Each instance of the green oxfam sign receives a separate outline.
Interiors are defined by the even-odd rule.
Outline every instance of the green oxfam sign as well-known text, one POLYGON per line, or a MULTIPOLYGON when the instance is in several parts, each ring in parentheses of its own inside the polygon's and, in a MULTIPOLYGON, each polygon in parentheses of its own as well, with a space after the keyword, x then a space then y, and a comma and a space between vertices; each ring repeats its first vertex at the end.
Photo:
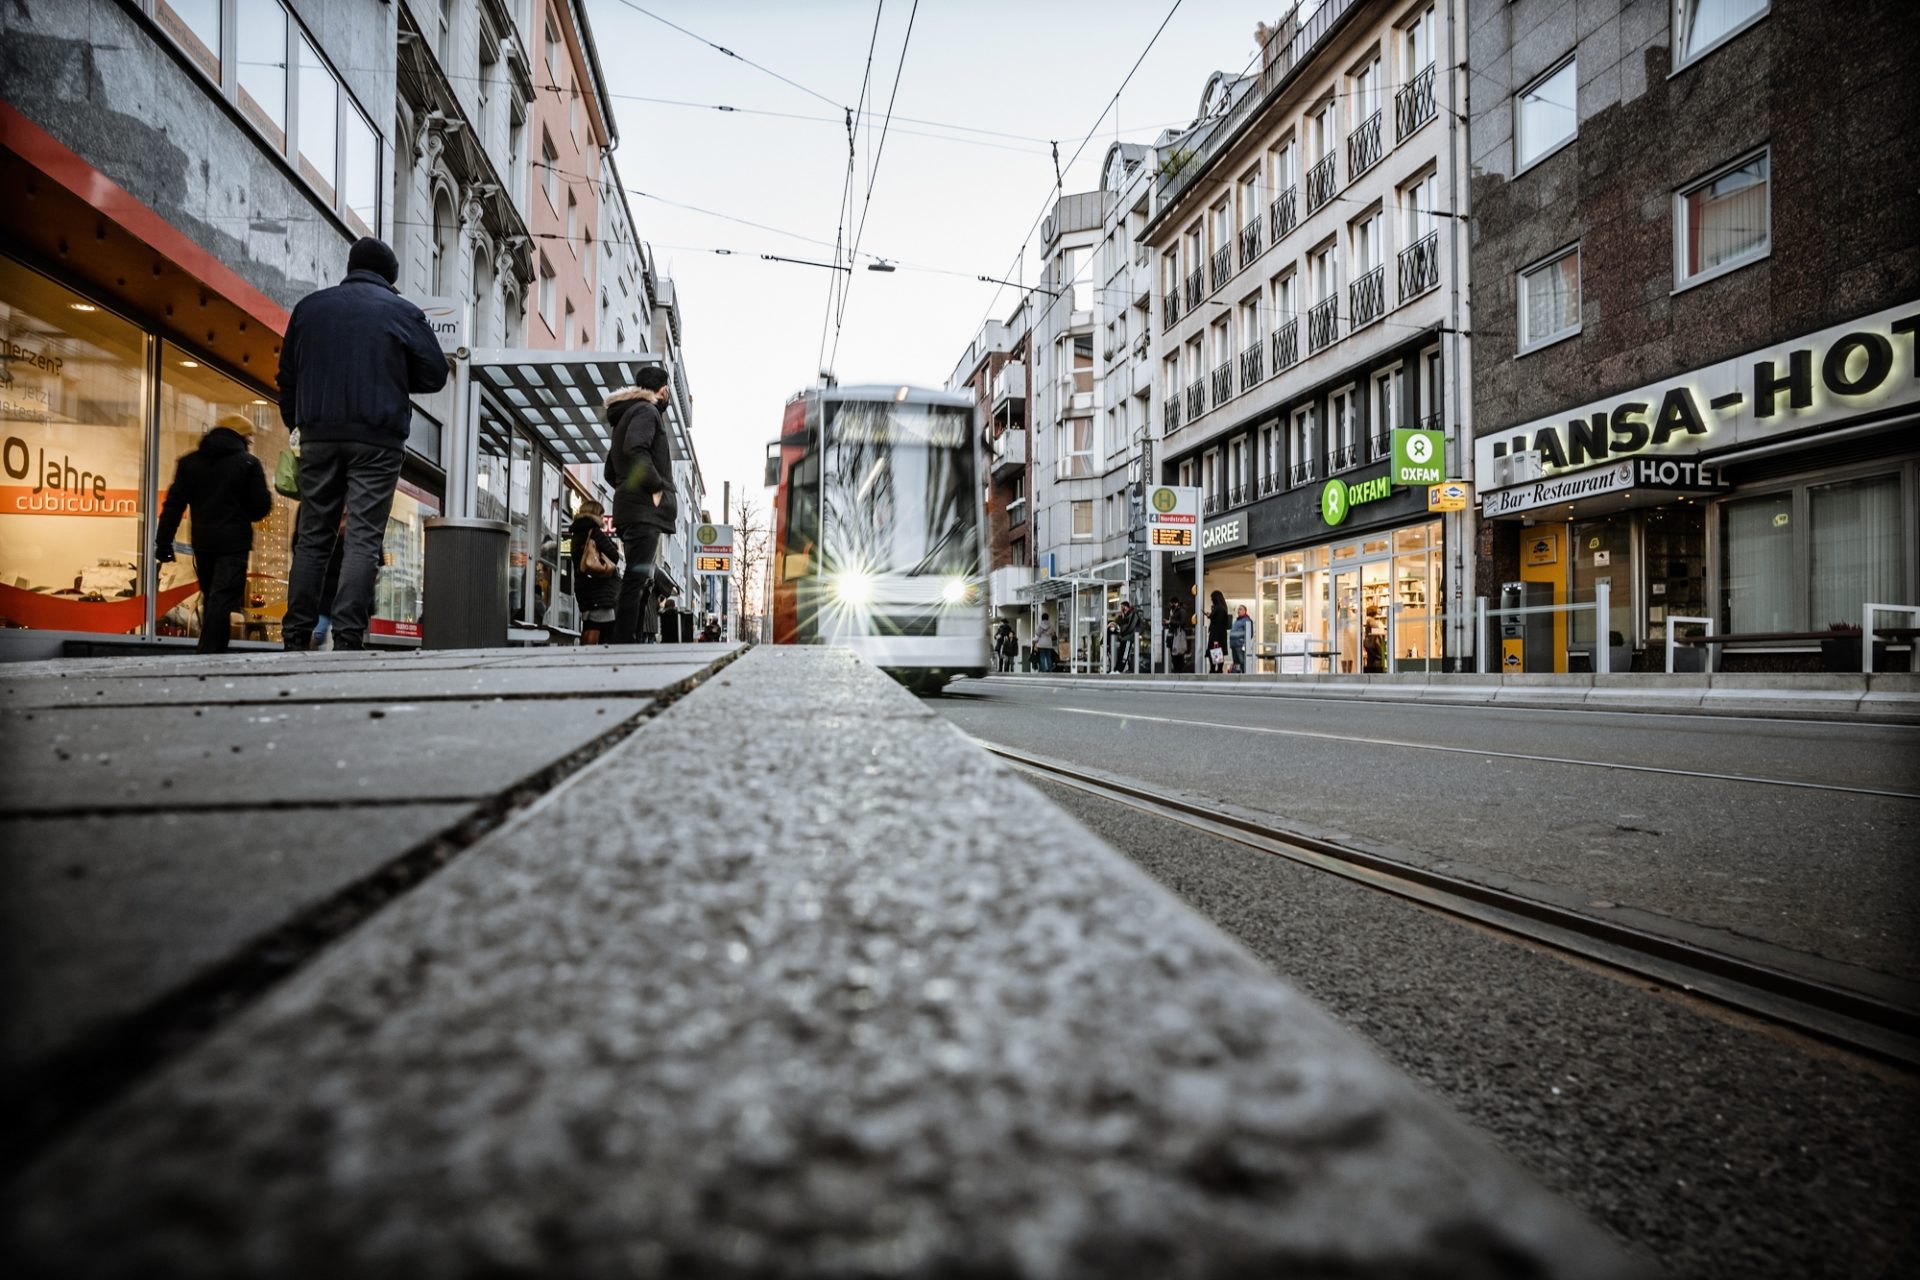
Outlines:
POLYGON ((1324 522, 1332 527, 1344 523, 1353 506, 1386 498, 1391 494, 1390 477, 1383 475, 1357 484, 1350 484, 1337 478, 1329 480, 1322 490, 1321 507, 1324 522))
POLYGON ((1445 480, 1445 437, 1443 431, 1418 429, 1394 429, 1392 433, 1392 468, 1390 475, 1392 483, 1407 486, 1438 484, 1445 480))

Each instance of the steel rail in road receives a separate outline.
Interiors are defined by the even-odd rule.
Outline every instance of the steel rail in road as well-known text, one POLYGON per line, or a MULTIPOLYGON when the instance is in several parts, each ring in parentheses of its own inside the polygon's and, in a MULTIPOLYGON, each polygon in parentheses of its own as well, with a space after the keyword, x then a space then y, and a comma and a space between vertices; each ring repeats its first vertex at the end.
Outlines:
POLYGON ((1519 894, 1235 814, 1142 784, 975 738, 978 745, 1025 772, 1316 869, 1571 956, 1719 1004, 1845 1048, 1906 1067, 1920 1066, 1920 1011, 1897 1000, 1519 894))

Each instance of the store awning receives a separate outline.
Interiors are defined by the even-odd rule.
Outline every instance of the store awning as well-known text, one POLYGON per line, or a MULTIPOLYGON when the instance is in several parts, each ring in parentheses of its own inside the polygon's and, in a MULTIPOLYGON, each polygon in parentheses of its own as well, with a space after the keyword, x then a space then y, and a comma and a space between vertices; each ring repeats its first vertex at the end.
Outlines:
MULTIPOLYGON (((472 352, 472 376, 478 392, 482 449, 504 454, 511 429, 515 424, 533 433, 566 464, 598 463, 606 457, 608 434, 602 405, 609 392, 633 385, 641 368, 665 364, 662 357, 649 353, 559 351, 536 349, 485 349, 472 352)), ((677 461, 691 457, 685 428, 670 402, 665 411, 671 430, 672 454, 677 461)))

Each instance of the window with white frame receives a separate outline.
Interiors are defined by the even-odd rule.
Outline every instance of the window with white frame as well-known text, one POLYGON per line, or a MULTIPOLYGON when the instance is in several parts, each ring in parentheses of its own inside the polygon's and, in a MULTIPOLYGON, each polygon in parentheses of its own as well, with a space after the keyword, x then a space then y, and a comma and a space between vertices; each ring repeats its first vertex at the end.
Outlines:
POLYGON ((1214 347, 1212 367, 1217 370, 1227 365, 1234 354, 1231 316, 1226 316, 1213 326, 1214 347))
POLYGON ((559 333, 559 319, 556 309, 558 295, 556 275, 544 251, 539 255, 539 312, 550 332, 559 333))
POLYGON ((1435 9, 1430 5, 1416 18, 1402 28, 1400 38, 1403 80, 1410 81, 1435 62, 1435 9))
POLYGON ((1437 229, 1437 172, 1430 171, 1404 185, 1400 190, 1400 203, 1406 244, 1414 245, 1437 229))
POLYGON ((1310 117, 1307 133, 1311 159, 1315 164, 1332 154, 1338 143, 1337 116, 1337 101, 1330 98, 1313 111, 1310 117))
POLYGON ((1297 154, 1294 139, 1290 135, 1287 139, 1270 150, 1268 164, 1270 189, 1276 197, 1295 185, 1297 181, 1297 154))
POLYGON ((1332 394, 1330 400, 1328 426, 1328 451, 1331 464, 1336 469, 1352 466, 1358 462, 1358 420, 1356 398, 1352 386, 1332 394))
POLYGON ((1174 306, 1178 308, 1178 297, 1182 278, 1178 251, 1177 247, 1162 254, 1162 285, 1163 295, 1176 299, 1174 306))
POLYGON ((1310 465, 1315 457, 1314 434, 1317 405, 1309 404, 1296 409, 1292 414, 1289 427, 1289 454, 1298 473, 1296 483, 1311 479, 1314 473, 1310 465))
POLYGON ((1064 475, 1069 478, 1083 478, 1096 474, 1095 459, 1095 418, 1089 417, 1068 418, 1061 434, 1062 459, 1064 475))
POLYGON ((1213 207, 1211 215, 1212 235, 1212 244, 1214 251, 1231 248, 1234 238, 1233 218, 1231 201, 1223 200, 1213 207))
POLYGON ((1260 167, 1256 165, 1242 176, 1238 189, 1239 206, 1238 223, 1243 230, 1248 227, 1261 225, 1265 211, 1262 189, 1262 175, 1260 167))
POLYGON ((1195 481, 1195 463, 1191 458, 1180 462, 1178 469, 1179 481, 1180 486, 1188 488, 1194 487, 1195 481))
POLYGON ((1575 244, 1520 272, 1518 291, 1520 350, 1524 352, 1577 333, 1581 322, 1580 247, 1575 244))
POLYGON ((1355 280, 1382 265, 1384 249, 1383 242, 1383 218, 1380 209, 1376 208, 1350 224, 1352 276, 1355 280))
POLYGON ((1576 59, 1569 58, 1516 94, 1514 109, 1515 168, 1524 169, 1574 138, 1577 131, 1576 104, 1576 59))
POLYGON ((566 197, 566 209, 565 226, 569 250, 578 254, 579 246, 578 208, 573 191, 569 190, 566 197))
POLYGON ((1395 365, 1390 369, 1379 372, 1373 378, 1372 430, 1376 437, 1383 437, 1394 429, 1410 425, 1401 421, 1400 397, 1399 393, 1400 365, 1395 365))
POLYGON ((1421 389, 1422 401, 1422 413, 1424 422, 1437 424, 1442 418, 1442 358, 1440 348, 1436 346, 1421 352, 1421 366, 1424 372, 1421 389))
POLYGON ((1715 276, 1767 256, 1770 251, 1770 155, 1764 149, 1676 192, 1676 286, 1715 276))
POLYGON ((1354 120, 1358 126, 1380 111, 1383 81, 1381 59, 1376 55, 1354 72, 1351 77, 1351 88, 1354 120))
POLYGON ((575 347, 575 320, 576 312, 572 302, 568 301, 564 305, 562 328, 565 348, 572 351, 575 347))
POLYGON ((1309 284, 1313 292, 1312 299, 1315 304, 1323 302, 1335 296, 1338 279, 1336 245, 1330 240, 1313 251, 1309 256, 1310 279, 1309 284))
POLYGON ((1263 477, 1267 478, 1262 485, 1263 492, 1272 489, 1271 479, 1279 475, 1283 464, 1284 432, 1279 422, 1275 421, 1264 427, 1261 432, 1260 443, 1260 470, 1263 477))
POLYGON ((1270 281, 1270 296, 1273 327, 1278 330, 1298 317, 1297 272, 1290 268, 1270 281))
POLYGON ((1240 494, 1249 481, 1249 438, 1243 435, 1234 439, 1230 444, 1227 453, 1227 483, 1229 495, 1240 494))
POLYGON ((1243 349, 1252 347, 1260 342, 1263 327, 1260 316, 1260 298, 1257 292, 1247 296, 1242 302, 1239 309, 1243 349))
POLYGON ((1201 484, 1203 501, 1210 503, 1220 496, 1220 450, 1214 449, 1204 453, 1201 462, 1201 484))
POLYGON ((550 206, 557 212, 560 208, 559 191, 558 152, 549 134, 543 127, 542 134, 541 159, 541 185, 550 206))
POLYGON ((1094 535, 1094 513, 1092 500, 1075 500, 1071 504, 1071 538, 1076 541, 1093 539, 1094 535))
POLYGON ((1770 0, 1673 0, 1674 63, 1677 68, 1699 57, 1741 32, 1765 15, 1770 10, 1770 0))

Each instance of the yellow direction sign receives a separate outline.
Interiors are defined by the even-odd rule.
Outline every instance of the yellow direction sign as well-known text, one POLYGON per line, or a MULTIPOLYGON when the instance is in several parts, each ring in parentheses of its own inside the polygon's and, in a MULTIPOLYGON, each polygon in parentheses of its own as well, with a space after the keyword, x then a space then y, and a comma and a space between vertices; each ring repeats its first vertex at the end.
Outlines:
POLYGON ((1433 513, 1467 510, 1471 499, 1470 485, 1454 480, 1428 486, 1428 512, 1433 513))

